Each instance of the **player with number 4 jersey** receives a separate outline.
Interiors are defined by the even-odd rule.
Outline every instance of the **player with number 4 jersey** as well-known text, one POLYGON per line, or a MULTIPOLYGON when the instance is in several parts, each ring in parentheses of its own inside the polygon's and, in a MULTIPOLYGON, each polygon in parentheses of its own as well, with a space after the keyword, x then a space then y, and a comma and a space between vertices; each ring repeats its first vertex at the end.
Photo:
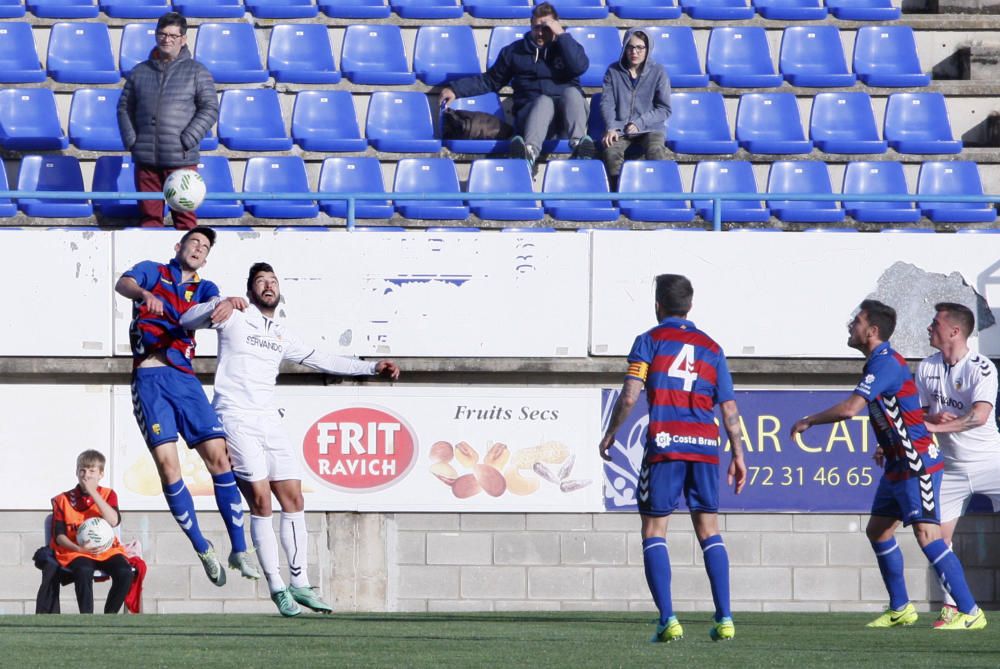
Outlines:
POLYGON ((719 345, 686 318, 692 303, 693 289, 687 277, 667 273, 656 278, 656 327, 638 336, 629 355, 627 376, 598 450, 606 461, 616 434, 634 406, 641 390, 645 387, 649 413, 649 424, 637 492, 642 525, 643 555, 647 583, 661 616, 652 642, 669 642, 683 637, 683 629, 673 612, 671 596, 671 572, 666 536, 669 517, 677 509, 680 496, 683 492, 703 553, 716 611, 710 635, 713 640, 731 640, 735 633, 730 606, 728 554, 718 529, 719 456, 723 444, 715 420, 715 406, 719 404, 732 453, 727 478, 738 495, 746 481, 739 417, 732 381, 724 355, 719 345))

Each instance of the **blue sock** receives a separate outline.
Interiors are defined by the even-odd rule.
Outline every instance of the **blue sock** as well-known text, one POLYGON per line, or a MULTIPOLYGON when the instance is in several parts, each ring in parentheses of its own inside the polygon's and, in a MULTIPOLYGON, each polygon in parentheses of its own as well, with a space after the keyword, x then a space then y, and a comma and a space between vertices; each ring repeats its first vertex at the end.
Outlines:
POLYGON ((923 552, 935 570, 943 587, 953 598, 959 611, 970 614, 976 607, 976 603, 966 581, 963 568, 959 560, 948 545, 941 538, 923 547, 923 552))
POLYGON ((237 486, 235 477, 231 470, 224 473, 212 476, 217 506, 225 524, 231 543, 233 552, 243 552, 247 550, 243 527, 244 523, 244 516, 242 506, 242 500, 237 486))
POLYGON ((890 599, 890 608, 894 610, 901 610, 909 601, 904 576, 904 562, 902 554, 894 537, 884 542, 872 542, 872 547, 876 555, 878 565, 890 599))
POLYGON ((207 550, 210 544, 201 533, 196 516, 192 498, 182 479, 163 487, 165 496, 169 509, 176 521, 189 539, 197 552, 203 552, 207 550))
POLYGON ((731 618, 730 597, 729 566, 728 554, 721 535, 717 534, 700 541, 706 570, 710 583, 716 611, 715 617, 716 623, 725 618, 731 618))
POLYGON ((671 573, 669 555, 665 538, 661 537, 643 539, 643 557, 646 580, 655 604, 660 612, 660 625, 665 624, 673 614, 671 595, 671 573))

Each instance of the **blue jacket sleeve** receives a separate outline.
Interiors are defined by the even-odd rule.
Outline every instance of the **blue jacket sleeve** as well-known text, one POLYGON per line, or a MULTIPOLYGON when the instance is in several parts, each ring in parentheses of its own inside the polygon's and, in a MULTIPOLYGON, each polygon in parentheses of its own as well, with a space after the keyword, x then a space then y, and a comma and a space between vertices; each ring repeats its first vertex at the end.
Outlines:
POLYGON ((568 33, 564 33, 555 41, 555 45, 560 51, 566 64, 567 72, 574 77, 578 77, 586 72, 589 67, 589 59, 583 47, 568 33))

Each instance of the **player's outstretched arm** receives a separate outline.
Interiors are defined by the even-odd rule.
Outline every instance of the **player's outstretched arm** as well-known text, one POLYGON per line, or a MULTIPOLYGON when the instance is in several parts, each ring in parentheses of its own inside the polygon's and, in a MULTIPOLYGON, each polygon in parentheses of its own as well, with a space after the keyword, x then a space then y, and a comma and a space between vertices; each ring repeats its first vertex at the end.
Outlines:
POLYGON ((799 434, 815 425, 833 423, 852 418, 861 412, 866 406, 865 399, 853 393, 849 398, 820 412, 801 419, 794 424, 790 431, 790 436, 794 438, 799 434))
POLYGON ((376 363, 375 370, 375 374, 392 380, 396 380, 400 377, 401 371, 397 364, 390 360, 381 360, 376 363))
POLYGON ((727 480, 729 485, 733 485, 736 494, 740 494, 746 482, 747 469, 745 463, 738 407, 735 400, 726 400, 719 405, 723 418, 723 424, 729 438, 731 458, 727 473, 727 480))
POLYGON ((612 411, 607 430, 599 445, 599 454, 605 461, 611 461, 610 448, 614 442, 615 435, 632 410, 643 387, 643 382, 636 378, 628 377, 625 381, 621 391, 612 411))
POLYGON ((993 414, 993 405, 988 402, 974 402, 970 411, 964 415, 956 416, 949 414, 937 414, 933 416, 928 416, 925 420, 928 431, 934 433, 955 433, 962 432, 976 428, 986 424, 993 414), (942 416, 951 416, 951 419, 938 419, 942 416))
POLYGON ((161 316, 164 312, 164 307, 162 301, 157 298, 149 291, 141 287, 135 279, 129 276, 121 276, 117 282, 115 288, 116 292, 128 299, 134 302, 138 302, 144 304, 152 315, 161 316))
POLYGON ((219 305, 223 300, 219 297, 214 297, 207 301, 193 306, 181 315, 180 322, 181 327, 187 330, 194 330, 212 327, 213 321, 213 314, 219 305))

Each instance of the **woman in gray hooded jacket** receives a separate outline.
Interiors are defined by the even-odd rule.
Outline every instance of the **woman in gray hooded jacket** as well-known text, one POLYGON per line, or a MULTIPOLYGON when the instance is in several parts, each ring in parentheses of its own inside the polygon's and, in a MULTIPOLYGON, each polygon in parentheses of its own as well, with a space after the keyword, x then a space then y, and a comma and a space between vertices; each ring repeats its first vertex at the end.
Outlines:
POLYGON ((634 29, 627 32, 623 41, 623 48, 619 61, 610 65, 605 73, 601 103, 601 112, 606 130, 601 142, 602 153, 612 190, 616 190, 626 151, 634 142, 641 147, 643 160, 662 160, 667 158, 665 143, 666 122, 671 113, 669 79, 665 68, 651 58, 652 44, 646 32, 634 29))

